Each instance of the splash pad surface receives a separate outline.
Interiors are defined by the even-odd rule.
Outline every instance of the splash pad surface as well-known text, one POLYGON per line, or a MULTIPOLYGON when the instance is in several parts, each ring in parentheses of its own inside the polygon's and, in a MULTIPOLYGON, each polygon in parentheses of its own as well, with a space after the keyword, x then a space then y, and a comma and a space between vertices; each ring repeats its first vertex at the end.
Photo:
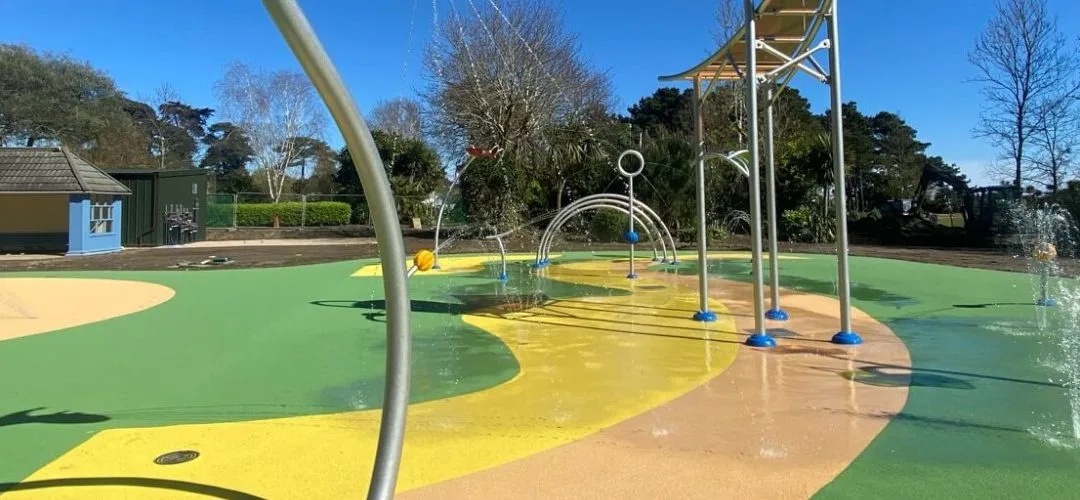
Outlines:
MULTIPOLYGON (((468 269, 411 281, 415 340, 414 398, 399 491, 416 498, 497 497, 592 492, 600 496, 646 494, 648 485, 681 484, 688 497, 714 498, 718 487, 753 498, 784 490, 791 496, 847 497, 891 491, 897 497, 1032 490, 1033 470, 1055 488, 1074 480, 1075 451, 1051 447, 1030 432, 1033 410, 1052 420, 1062 401, 1043 369, 1014 359, 1038 352, 1037 342, 1020 334, 1032 311, 1019 306, 953 307, 1018 302, 1027 283, 1018 275, 853 258, 854 295, 869 345, 850 352, 817 341, 815 332, 832 326, 830 291, 830 259, 805 255, 781 261, 786 301, 795 318, 813 316, 813 322, 773 325, 781 347, 768 353, 744 348, 746 255, 714 255, 709 266, 716 277, 714 300, 722 321, 705 328, 687 317, 697 307, 692 283, 672 272, 645 271, 636 283, 625 280, 625 256, 605 255, 571 254, 536 275, 518 261, 507 286, 494 281, 498 258, 470 259, 468 269), (927 274, 979 285, 962 294, 915 278, 927 274), (781 475, 774 482, 745 480, 730 472, 760 467, 781 475)), ((0 457, 0 482, 12 498, 189 496, 217 490, 255 496, 358 496, 370 470, 381 391, 381 304, 376 277, 349 277, 367 263, 355 262, 281 269, 198 273, 81 273, 90 276, 158 283, 177 291, 176 298, 149 310, 98 323, 0 343, 0 373, 7 381, 0 402, 0 440, 18 451, 0 457), (186 464, 155 465, 156 456, 191 449, 200 455, 186 464), (46 352, 57 368, 34 377, 18 376, 32 371, 46 352)))

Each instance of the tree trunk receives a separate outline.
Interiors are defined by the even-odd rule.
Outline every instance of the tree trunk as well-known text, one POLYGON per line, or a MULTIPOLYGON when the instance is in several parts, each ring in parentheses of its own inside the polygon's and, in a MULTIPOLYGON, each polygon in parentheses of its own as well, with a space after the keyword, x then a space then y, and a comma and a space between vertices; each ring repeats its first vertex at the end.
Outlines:
POLYGON ((26 145, 25 147, 29 148, 34 146, 35 141, 35 137, 31 136, 27 138, 26 145))
POLYGON ((1014 185, 1018 196, 1022 196, 1023 191, 1022 180, 1022 163, 1024 148, 1024 135, 1023 128, 1024 106, 1022 102, 1019 107, 1016 132, 1017 134, 1017 144, 1015 160, 1015 174, 1014 185))
POLYGON ((556 209, 561 211, 562 207, 563 194, 565 189, 565 185, 567 181, 566 177, 561 178, 558 184, 558 188, 556 204, 556 209))

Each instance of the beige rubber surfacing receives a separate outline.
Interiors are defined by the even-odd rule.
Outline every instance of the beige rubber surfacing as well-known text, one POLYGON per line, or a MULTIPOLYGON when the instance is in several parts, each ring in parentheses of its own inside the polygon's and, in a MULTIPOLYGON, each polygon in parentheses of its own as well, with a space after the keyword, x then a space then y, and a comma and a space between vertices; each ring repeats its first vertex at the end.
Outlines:
MULTIPOLYGON (((672 402, 576 442, 496 468, 405 493, 400 498, 487 499, 668 498, 756 498, 808 498, 846 468, 902 408, 907 400, 910 357, 906 348, 890 329, 860 311, 854 311, 854 326, 866 342, 860 347, 840 347, 828 343, 837 325, 838 302, 831 298, 785 292, 781 302, 793 319, 784 323, 771 323, 769 328, 784 328, 777 349, 763 350, 742 347, 733 365, 716 378, 672 402), (862 367, 884 365, 899 378, 895 386, 873 386, 860 383, 850 375, 862 367)), ((742 333, 753 327, 750 285, 714 279, 711 291, 729 307, 742 333)))
POLYGON ((167 301, 176 294, 172 289, 162 285, 142 282, 118 280, 62 278, 0 278, 0 341, 49 332, 118 317, 147 309, 167 301))

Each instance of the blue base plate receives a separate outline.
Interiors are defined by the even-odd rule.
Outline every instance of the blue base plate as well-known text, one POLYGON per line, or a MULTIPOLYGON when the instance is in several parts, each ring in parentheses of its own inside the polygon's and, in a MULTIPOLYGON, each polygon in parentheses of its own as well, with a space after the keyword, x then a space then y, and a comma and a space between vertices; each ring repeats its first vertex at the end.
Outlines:
POLYGON ((854 332, 838 332, 832 337, 831 342, 836 344, 847 345, 858 345, 863 343, 863 341, 859 335, 854 332))
POLYGON ((694 314, 693 318, 695 321, 708 322, 714 322, 718 320, 716 314, 711 311, 699 311, 694 314))
POLYGON ((784 311, 780 309, 771 309, 765 312, 765 318, 775 321, 786 321, 789 319, 789 315, 784 311))
POLYGON ((771 348, 776 346, 776 340, 772 337, 766 334, 755 333, 744 342, 750 347, 767 348, 771 348))

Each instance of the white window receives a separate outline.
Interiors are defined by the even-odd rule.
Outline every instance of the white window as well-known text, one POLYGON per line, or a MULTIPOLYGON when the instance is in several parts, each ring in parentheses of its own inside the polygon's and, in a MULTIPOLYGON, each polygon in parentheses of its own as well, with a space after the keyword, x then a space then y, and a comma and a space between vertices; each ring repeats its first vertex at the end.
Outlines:
POLYGON ((114 217, 113 208, 113 197, 109 195, 91 195, 91 207, 90 230, 90 234, 109 234, 113 232, 114 217))

